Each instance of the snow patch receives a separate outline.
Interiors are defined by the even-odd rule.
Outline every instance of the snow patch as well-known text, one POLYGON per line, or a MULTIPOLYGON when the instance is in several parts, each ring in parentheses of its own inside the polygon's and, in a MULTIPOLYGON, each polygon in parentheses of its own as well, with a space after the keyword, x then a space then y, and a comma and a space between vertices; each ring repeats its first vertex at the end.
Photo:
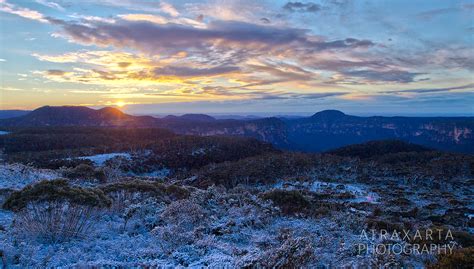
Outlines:
POLYGON ((167 168, 163 168, 163 169, 158 170, 146 173, 141 173, 137 176, 148 177, 165 178, 166 177, 170 174, 171 170, 167 168))
POLYGON ((77 157, 77 159, 89 160, 93 162, 95 165, 102 166, 108 160, 117 157, 122 157, 128 159, 126 160, 130 160, 131 159, 131 155, 128 153, 109 153, 105 154, 101 154, 88 156, 77 157))
POLYGON ((61 176, 58 172, 52 170, 46 169, 39 169, 28 166, 21 164, 0 164, 0 189, 20 189, 30 184, 43 180, 51 180, 57 178, 61 176))

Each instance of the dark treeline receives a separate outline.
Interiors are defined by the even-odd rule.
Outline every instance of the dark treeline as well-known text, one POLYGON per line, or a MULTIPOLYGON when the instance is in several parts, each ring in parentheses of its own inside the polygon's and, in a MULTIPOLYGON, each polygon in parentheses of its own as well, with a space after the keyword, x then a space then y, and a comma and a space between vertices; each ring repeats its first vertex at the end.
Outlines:
POLYGON ((73 149, 92 147, 101 147, 115 149, 124 149, 127 147, 142 148, 158 140, 177 136, 170 131, 157 128, 111 128, 89 127, 39 127, 37 128, 26 128, 13 130, 9 134, 0 136, 0 147, 4 149, 5 153, 10 153, 30 151, 34 152, 39 151, 73 149))
POLYGON ((128 152, 135 156, 130 161, 120 163, 122 169, 138 172, 145 172, 164 167, 173 169, 184 168, 190 169, 200 167, 214 162, 231 161, 264 153, 277 151, 270 144, 259 141, 255 139, 239 137, 209 136, 197 136, 177 135, 167 130, 156 128, 134 128, 66 127, 41 127, 33 128, 14 129, 10 134, 0 136, 0 147, 4 154, 3 158, 10 162, 30 163, 37 167, 56 169, 62 166, 72 167, 82 163, 91 163, 87 160, 73 160, 75 157, 114 152, 128 152))

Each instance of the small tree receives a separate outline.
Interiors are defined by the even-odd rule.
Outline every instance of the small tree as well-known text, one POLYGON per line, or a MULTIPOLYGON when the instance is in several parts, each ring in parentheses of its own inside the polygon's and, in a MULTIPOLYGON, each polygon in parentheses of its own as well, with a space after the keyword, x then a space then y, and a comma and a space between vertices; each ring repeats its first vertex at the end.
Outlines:
POLYGON ((70 186, 66 180, 62 179, 49 181, 42 181, 34 185, 28 186, 21 190, 12 193, 3 205, 4 209, 17 212, 15 219, 15 225, 20 231, 50 242, 59 242, 83 235, 91 227, 93 218, 98 208, 109 207, 110 201, 101 190, 87 188, 75 187, 70 186))

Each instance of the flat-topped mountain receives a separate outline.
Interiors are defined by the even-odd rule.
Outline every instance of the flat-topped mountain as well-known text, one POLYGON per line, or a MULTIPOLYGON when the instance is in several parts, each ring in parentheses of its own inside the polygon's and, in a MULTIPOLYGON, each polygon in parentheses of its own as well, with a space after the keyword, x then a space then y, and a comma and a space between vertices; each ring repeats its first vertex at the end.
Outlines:
POLYGON ((345 116, 347 115, 342 112, 337 110, 323 110, 312 115, 311 118, 314 119, 337 119, 345 116))
POLYGON ((186 114, 179 116, 169 115, 161 119, 166 120, 172 120, 170 121, 177 120, 192 121, 196 121, 207 122, 217 120, 213 117, 205 114, 186 114))
POLYGON ((316 113, 312 116, 294 119, 273 117, 250 120, 220 120, 204 114, 187 114, 180 116, 169 116, 160 119, 148 116, 134 116, 126 114, 115 108, 108 107, 97 110, 85 107, 57 107, 45 106, 19 117, 0 120, 0 126, 93 126, 116 127, 156 127, 165 128, 179 134, 210 136, 211 135, 226 135, 251 137, 271 143, 280 148, 303 151, 320 152, 348 145, 362 143, 373 140, 399 139, 437 149, 470 153, 474 153, 474 117, 383 117, 379 116, 363 117, 348 115, 336 110, 327 110, 316 113))

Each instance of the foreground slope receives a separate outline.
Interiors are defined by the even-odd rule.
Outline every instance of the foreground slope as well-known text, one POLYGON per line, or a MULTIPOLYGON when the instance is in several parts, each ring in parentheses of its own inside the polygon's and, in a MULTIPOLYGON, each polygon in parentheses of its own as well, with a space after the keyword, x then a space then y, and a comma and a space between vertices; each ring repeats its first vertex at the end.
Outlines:
MULTIPOLYGON (((397 268, 421 268, 433 265, 444 268, 472 265, 474 238, 472 234, 474 156, 453 153, 445 153, 398 141, 378 141, 339 149, 323 154, 281 152, 253 139, 239 138, 171 136, 156 137, 155 133, 141 129, 135 132, 118 129, 112 132, 106 131, 97 132, 98 144, 93 145, 94 138, 83 144, 90 150, 118 150, 131 156, 127 161, 120 155, 102 163, 85 162, 70 141, 63 143, 72 149, 63 149, 50 160, 44 155, 44 163, 55 162, 59 156, 71 156, 69 165, 43 169, 19 163, 0 163, 0 174, 3 179, 0 189, 0 242, 0 250, 5 268, 53 267, 111 267, 312 268, 380 268, 388 265, 397 268), (431 246, 435 244, 448 244, 453 247, 453 255, 438 254, 434 250, 428 253, 380 254, 359 249, 360 244, 370 247, 395 243, 401 245, 431 246), (361 237, 361 232, 402 231, 409 231, 411 238, 390 239, 361 237), (453 239, 412 239, 415 232, 436 229, 452 233, 453 239), (142 173, 142 162, 159 164, 150 169, 171 170, 168 174, 142 173), (125 148, 115 143, 122 137, 121 132, 131 138, 125 148), (109 136, 112 143, 103 146, 101 138, 109 136), (88 225, 75 226, 77 220, 88 225)), ((49 132, 25 130, 23 134, 29 136, 45 135, 42 142, 57 141, 49 132)), ((31 144, 22 152, 27 159, 36 147, 31 144)), ((6 153, 6 160, 13 161, 9 156, 19 154, 10 148, 6 153)), ((21 135, 10 133, 10 140, 21 135)), ((83 133, 94 135, 87 127, 83 133)))

